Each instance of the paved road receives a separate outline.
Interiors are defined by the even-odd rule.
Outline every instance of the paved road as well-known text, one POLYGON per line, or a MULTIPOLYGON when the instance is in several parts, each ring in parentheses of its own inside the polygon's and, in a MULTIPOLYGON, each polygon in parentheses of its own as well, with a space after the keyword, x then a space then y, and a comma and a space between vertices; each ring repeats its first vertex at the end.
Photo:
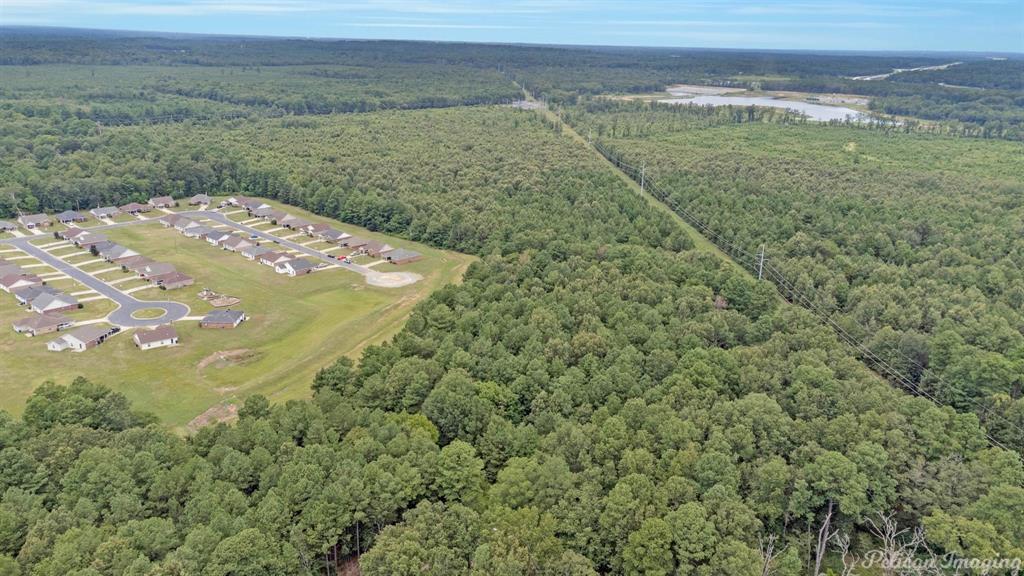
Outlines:
POLYGON ((91 289, 114 301, 119 307, 107 317, 110 322, 123 327, 131 327, 154 326, 178 320, 188 315, 190 311, 189 307, 181 303, 168 301, 141 301, 127 294, 47 252, 31 244, 32 237, 1 239, 0 243, 12 245, 63 273, 91 289), (164 315, 158 318, 144 319, 133 318, 132 314, 141 309, 158 308, 164 310, 164 315))

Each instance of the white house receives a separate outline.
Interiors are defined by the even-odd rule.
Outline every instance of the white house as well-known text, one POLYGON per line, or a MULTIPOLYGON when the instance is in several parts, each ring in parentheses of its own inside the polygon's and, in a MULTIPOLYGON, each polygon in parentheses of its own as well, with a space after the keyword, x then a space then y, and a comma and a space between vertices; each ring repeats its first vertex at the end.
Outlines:
POLYGON ((178 344, 179 338, 175 329, 169 325, 163 325, 150 330, 142 329, 137 330, 133 336, 133 341, 139 349, 144 350, 168 346, 172 346, 178 344))

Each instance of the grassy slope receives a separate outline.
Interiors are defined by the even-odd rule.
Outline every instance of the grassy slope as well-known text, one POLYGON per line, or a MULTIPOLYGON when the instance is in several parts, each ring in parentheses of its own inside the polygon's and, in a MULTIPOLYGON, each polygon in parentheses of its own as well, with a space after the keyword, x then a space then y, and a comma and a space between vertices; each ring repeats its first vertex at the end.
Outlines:
MULTIPOLYGON (((366 345, 388 339, 400 329, 415 302, 446 283, 458 281, 472 257, 415 245, 427 258, 400 269, 423 274, 422 282, 397 290, 368 287, 358 275, 337 269, 320 272, 303 278, 287 278, 242 257, 183 237, 154 223, 109 231, 109 236, 157 260, 171 262, 197 279, 196 286, 173 292, 146 290, 133 294, 140 299, 176 299, 189 305, 196 316, 211 308, 194 295, 202 286, 243 298, 239 307, 253 318, 235 331, 200 331, 193 320, 177 323, 182 346, 142 352, 133 347, 129 333, 119 336, 95 350, 80 354, 46 352, 44 344, 50 337, 26 338, 7 328, 12 320, 25 314, 6 293, 0 299, 0 355, 13 361, 5 363, 0 408, 19 414, 30 392, 48 378, 63 383, 80 374, 125 393, 138 408, 153 411, 169 424, 179 427, 215 403, 235 400, 257 391, 275 402, 307 396, 314 372, 343 354, 355 357, 366 345), (213 362, 199 369, 200 362, 218 351, 251 349, 242 362, 213 362)), ((359 228, 335 223, 341 229, 369 238, 386 238, 359 228)), ((330 221, 288 206, 289 211, 317 221, 330 221)), ((109 313, 109 302, 91 302, 109 313)), ((409 242, 389 240, 395 246, 414 246, 409 242)), ((95 317, 101 314, 82 311, 82 316, 95 317)))

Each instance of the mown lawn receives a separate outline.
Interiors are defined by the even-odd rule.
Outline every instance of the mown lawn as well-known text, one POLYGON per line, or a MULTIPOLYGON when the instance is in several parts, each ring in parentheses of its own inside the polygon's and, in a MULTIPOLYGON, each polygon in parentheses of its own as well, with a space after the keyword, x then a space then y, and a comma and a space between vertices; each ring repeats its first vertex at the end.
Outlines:
MULTIPOLYGON (((143 290, 132 295, 141 300, 177 300, 189 306, 196 317, 213 308, 196 295, 204 287, 243 299, 237 307, 251 318, 236 330, 200 330, 195 320, 184 320, 175 324, 182 340, 180 346, 139 352, 131 343, 131 329, 87 353, 49 353, 44 345, 53 335, 29 339, 9 329, 11 321, 25 314, 12 297, 0 293, 0 348, 4 377, 0 382, 0 408, 19 414, 30 392, 46 379, 64 383, 80 375, 125 393, 136 407, 156 413, 164 421, 179 429, 208 408, 222 402, 238 402, 250 393, 261 393, 276 402, 309 396, 310 384, 317 370, 345 354, 355 358, 366 345, 384 341, 399 331, 414 304, 440 286, 459 280, 473 257, 414 244, 334 222, 339 229, 421 251, 426 259, 406 267, 379 264, 380 271, 409 270, 425 276, 421 282, 397 290, 367 286, 360 275, 336 268, 290 279, 243 257, 182 236, 156 222, 106 231, 110 238, 156 260, 169 262, 196 279, 196 285, 173 291, 143 290)), ((73 314, 78 319, 98 318, 113 309, 113 303, 102 300, 86 303, 86 309, 73 314)), ((329 221, 285 205, 288 211, 315 221, 329 221)), ((122 288, 138 285, 134 280, 118 285, 122 288)), ((125 276, 113 271, 103 277, 125 276)))

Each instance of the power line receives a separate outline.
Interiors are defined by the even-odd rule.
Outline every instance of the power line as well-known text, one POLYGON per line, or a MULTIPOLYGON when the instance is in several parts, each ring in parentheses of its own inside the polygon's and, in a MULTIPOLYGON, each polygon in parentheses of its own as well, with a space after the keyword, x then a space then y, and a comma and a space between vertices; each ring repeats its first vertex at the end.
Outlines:
MULTIPOLYGON (((599 142, 591 142, 594 149, 634 181, 641 182, 644 190, 666 205, 742 266, 757 274, 759 279, 768 278, 783 298, 806 309, 834 331, 840 340, 855 350, 857 355, 876 370, 904 389, 941 407, 948 406, 876 353, 834 320, 830 312, 823 309, 799 289, 765 258, 764 245, 756 255, 732 243, 710 228, 707 224, 674 201, 671 196, 660 189, 652 178, 647 174, 645 165, 639 168, 624 161, 619 154, 609 150, 599 142)), ((1024 429, 1000 415, 991 411, 991 407, 982 407, 975 398, 966 398, 976 413, 981 412, 1024 434, 1024 429)), ((930 372, 935 375, 938 383, 943 384, 942 378, 931 369, 923 366, 900 349, 890 346, 890 352, 894 352, 923 374, 930 372)), ((1007 448, 982 427, 984 435, 990 444, 1003 449, 1007 448)), ((859 326, 865 332, 869 332, 863 326, 859 326)))

